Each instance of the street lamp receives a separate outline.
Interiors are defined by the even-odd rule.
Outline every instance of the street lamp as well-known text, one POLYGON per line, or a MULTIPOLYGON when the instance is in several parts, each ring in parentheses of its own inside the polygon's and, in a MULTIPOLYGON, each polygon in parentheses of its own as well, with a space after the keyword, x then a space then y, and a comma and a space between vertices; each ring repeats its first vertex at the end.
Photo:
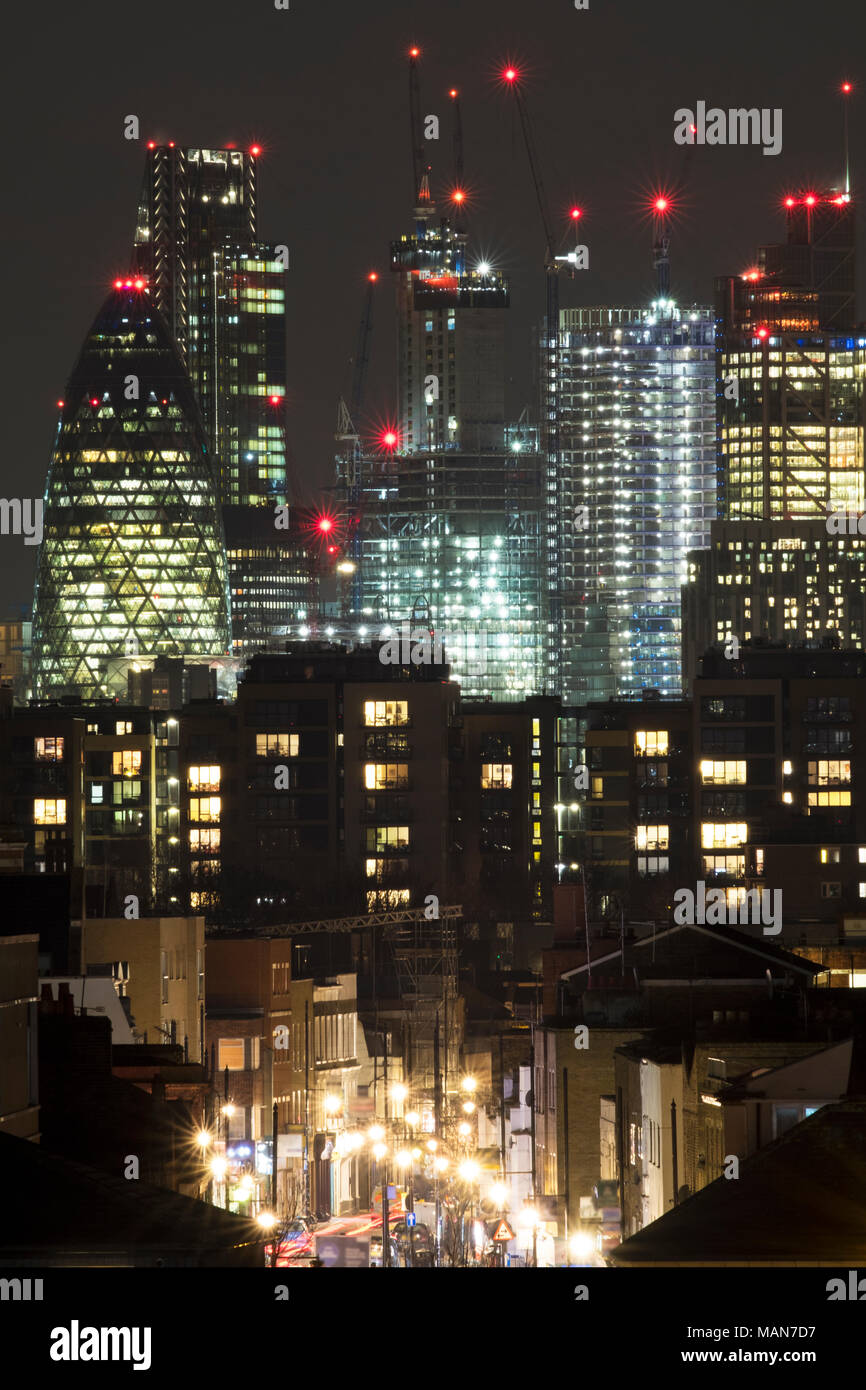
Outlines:
POLYGON ((477 1079, 470 1075, 467 1075, 461 1079, 461 1089, 471 1094, 477 1090, 477 1079))

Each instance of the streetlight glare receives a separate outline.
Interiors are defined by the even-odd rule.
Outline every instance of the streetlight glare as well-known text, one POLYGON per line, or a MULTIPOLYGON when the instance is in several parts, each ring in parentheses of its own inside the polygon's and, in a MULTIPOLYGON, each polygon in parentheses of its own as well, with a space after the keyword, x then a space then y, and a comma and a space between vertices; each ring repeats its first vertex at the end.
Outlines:
POLYGON ((263 1211, 259 1213, 256 1219, 259 1226, 264 1230, 268 1231, 273 1229, 277 1224, 277 1217, 272 1213, 263 1211))
POLYGON ((233 1117, 236 1112, 236 1107, 231 1102, 222 1107, 221 1113, 229 1118, 233 1117))
POLYGON ((477 1088, 477 1079, 469 1074, 461 1079, 461 1088, 470 1093, 474 1092, 477 1088))
POLYGON ((458 1170, 459 1175, 465 1182, 474 1182, 478 1177, 480 1173, 480 1169, 478 1164, 471 1160, 468 1160, 461 1164, 458 1170))
POLYGON ((402 1149, 396 1155, 396 1162, 401 1167, 406 1167, 410 1165, 412 1161, 412 1155, 408 1150, 402 1149))
POLYGON ((405 1119, 408 1125, 415 1128, 420 1122, 420 1114, 416 1111, 406 1112, 405 1119))
POLYGON ((461 1137, 468 1137, 472 1131, 471 1125, 464 1121, 458 1127, 458 1132, 461 1137))
POLYGON ((377 1161, 381 1161, 386 1155, 388 1151, 386 1145, 382 1143, 376 1143, 373 1148, 373 1153, 374 1157, 377 1161))
POLYGON ((214 1158, 211 1162, 210 1169, 214 1177, 219 1181, 224 1178, 228 1168, 226 1160, 222 1158, 214 1158))
POLYGON ((398 1083, 391 1088, 392 1098, 399 1102, 404 1102, 409 1092, 405 1085, 398 1083))
POLYGON ((370 1140, 378 1142, 383 1139, 385 1132, 383 1127, 378 1124, 372 1124, 367 1131, 367 1135, 370 1140))
POLYGON ((196 1141, 201 1148, 207 1148, 211 1143, 211 1137, 207 1130, 202 1129, 197 1134, 196 1141))
POLYGON ((473 1114, 476 1108, 474 1101, 468 1100, 463 1103, 462 1109, 467 1114, 473 1114))
POLYGON ((501 1206, 505 1201, 508 1195, 508 1189, 504 1183, 494 1183, 490 1190, 490 1196, 492 1200, 501 1206))

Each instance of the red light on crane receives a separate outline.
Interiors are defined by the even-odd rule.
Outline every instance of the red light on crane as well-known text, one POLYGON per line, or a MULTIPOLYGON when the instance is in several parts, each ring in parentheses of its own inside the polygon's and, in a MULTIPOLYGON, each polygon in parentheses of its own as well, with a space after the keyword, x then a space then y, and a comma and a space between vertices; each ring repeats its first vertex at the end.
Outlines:
POLYGON ((459 94, 457 89, 453 88, 449 91, 450 98, 455 99, 457 98, 459 94))
POLYGON ((372 271, 368 274, 367 278, 370 283, 374 283, 378 281, 379 276, 377 272, 372 271))
POLYGON ((505 81, 512 83, 517 80, 518 75, 517 70, 510 66, 504 70, 502 75, 505 81))
POLYGON ((172 149, 176 146, 174 141, 170 141, 169 143, 168 141, 168 146, 171 150, 172 149))
POLYGON ((99 406, 99 402, 98 398, 90 398, 90 405, 95 408, 99 406))
POLYGON ((458 188, 453 191, 451 195, 451 201, 459 205, 466 201, 466 195, 463 190, 458 188))
POLYGON ((582 209, 576 206, 571 208, 570 212, 570 216, 572 220, 577 221, 582 215, 582 209))
POLYGON ((655 212, 662 213, 668 211, 670 204, 670 200, 664 196, 659 196, 654 200, 653 205, 655 212))
POLYGON ((784 206, 787 208, 791 208, 795 206, 796 202, 795 198, 789 196, 784 199, 784 206))
POLYGON ((62 400, 57 400, 56 404, 58 408, 63 408, 65 404, 66 403, 62 400))
POLYGON ((398 437, 395 431, 391 430, 385 430, 380 436, 380 442, 385 448, 393 449, 396 445, 398 441, 398 437))
POLYGON ((134 281, 133 287, 138 290, 141 290, 145 288, 146 282, 143 278, 139 278, 134 281))
POLYGON ((327 516, 322 516, 317 523, 317 528, 321 533, 326 534, 330 532, 333 528, 333 519, 327 516))
POLYGON ((414 46, 409 49, 409 54, 410 58, 418 58, 420 55, 420 48, 414 46))
POLYGON ((761 339, 765 339, 768 337, 769 331, 766 327, 761 327, 757 329, 757 336, 761 339))
POLYGON ((269 398, 270 404, 275 405, 275 406, 281 404, 283 398, 278 394, 272 394, 269 398))
POLYGON ((124 283, 121 279, 117 279, 114 283, 114 289, 122 289, 124 284, 124 283))
POLYGON ((849 94, 852 90, 852 84, 850 81, 846 81, 841 84, 840 90, 844 94, 849 94))
POLYGON ((256 157, 261 154, 261 146, 256 144, 251 146, 249 151, 250 155, 256 157))
POLYGON ((147 147, 150 151, 156 148, 156 141, 149 141, 147 147))
POLYGON ((803 200, 806 206, 811 207, 815 206, 818 200, 815 194, 807 194, 803 200))

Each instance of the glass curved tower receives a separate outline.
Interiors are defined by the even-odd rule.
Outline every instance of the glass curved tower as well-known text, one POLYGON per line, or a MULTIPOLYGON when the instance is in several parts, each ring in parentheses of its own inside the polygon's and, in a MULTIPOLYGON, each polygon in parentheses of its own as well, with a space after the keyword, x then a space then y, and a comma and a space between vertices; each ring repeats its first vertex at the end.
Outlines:
POLYGON ((145 279, 117 281, 90 330, 67 386, 46 486, 42 543, 38 557, 33 620, 33 679, 36 698, 72 695, 83 699, 126 694, 126 673, 132 657, 146 662, 160 655, 204 658, 222 656, 230 651, 230 614, 225 545, 211 461, 193 389, 164 321, 151 302, 145 279))

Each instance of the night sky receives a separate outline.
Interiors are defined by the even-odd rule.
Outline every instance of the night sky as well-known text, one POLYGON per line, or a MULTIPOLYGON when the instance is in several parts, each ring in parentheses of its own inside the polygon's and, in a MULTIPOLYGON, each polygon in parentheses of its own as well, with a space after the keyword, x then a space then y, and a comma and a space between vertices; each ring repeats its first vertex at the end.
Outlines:
MULTIPOLYGON (((395 336, 388 253, 390 239, 411 228, 412 190, 406 50, 421 46, 422 112, 441 116, 441 139, 430 143, 435 195, 451 183, 449 86, 462 91, 470 250, 511 275, 509 408, 515 416, 531 398, 529 325, 544 310, 543 237, 513 99, 497 77, 507 60, 521 68, 552 211, 567 232, 567 209, 577 201, 591 268, 562 283, 561 304, 641 302, 653 289, 648 195, 662 187, 680 192, 672 248, 672 290, 679 302, 711 302, 713 276, 749 266, 759 242, 784 238, 781 194, 840 180, 842 163, 840 80, 856 82, 851 111, 853 187, 863 166, 865 12, 861 0, 667 0, 590 0, 589 11, 575 11, 572 0, 374 0, 367 4, 296 0, 283 12, 269 0, 56 4, 18 9, 6 57, 6 200, 3 300, 4 445, 0 462, 0 496, 41 496, 64 384, 113 277, 128 265, 147 139, 213 146, 260 143, 258 235, 288 245, 289 455, 295 501, 310 500, 333 481, 333 435, 337 398, 348 393, 367 270, 380 270, 364 426, 393 413, 395 336), (678 147, 673 143, 674 110, 702 101, 718 106, 783 108, 783 152, 773 159, 756 147, 678 147), (123 118, 133 112, 141 121, 140 143, 123 140, 123 118)), ((35 550, 17 537, 0 537, 0 616, 31 601, 35 550)))

